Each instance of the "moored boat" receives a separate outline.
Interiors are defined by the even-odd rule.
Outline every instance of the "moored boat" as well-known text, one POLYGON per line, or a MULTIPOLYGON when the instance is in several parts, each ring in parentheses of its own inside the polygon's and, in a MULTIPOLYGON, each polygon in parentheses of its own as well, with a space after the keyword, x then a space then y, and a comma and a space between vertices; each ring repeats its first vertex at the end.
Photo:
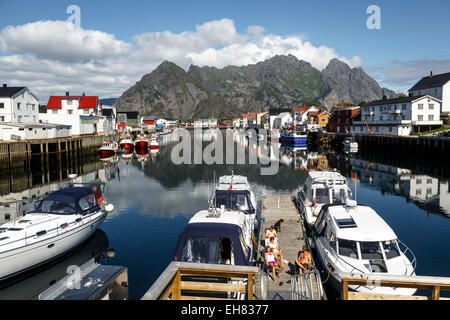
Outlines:
POLYGON ((354 137, 348 137, 343 141, 343 145, 345 149, 357 150, 358 148, 358 143, 354 137))
POLYGON ((118 150, 118 144, 115 142, 108 142, 104 141, 99 149, 100 154, 102 158, 107 158, 113 156, 118 150))
POLYGON ((120 150, 121 149, 133 149, 134 147, 134 142, 131 136, 129 135, 123 135, 119 143, 120 150))
POLYGON ((153 150, 158 150, 159 148, 159 144, 156 137, 152 137, 150 144, 150 149, 153 150))
POLYGON ((307 176, 304 182, 296 191, 294 196, 300 212, 303 216, 308 226, 314 225, 317 217, 323 205, 332 204, 345 204, 346 200, 351 197, 351 191, 347 184, 347 179, 337 171, 310 171, 307 176))
MULTIPOLYGON (((345 273, 358 274, 365 276, 380 274, 385 275, 393 275, 406 277, 415 275, 416 259, 411 250, 399 240, 394 232, 389 226, 372 208, 361 205, 357 205, 355 201, 348 200, 346 205, 323 205, 312 232, 316 256, 324 276, 329 280, 332 287, 337 291, 341 292, 341 279, 340 275, 345 273)), ((407 288, 398 288, 377 286, 372 283, 365 285, 349 286, 350 290, 366 293, 409 296, 415 293, 417 289, 407 288)))
POLYGON ((148 149, 149 145, 148 139, 146 135, 145 135, 142 134, 137 136, 135 141, 134 142, 134 147, 137 149, 148 149))
POLYGON ((107 205, 106 200, 98 190, 82 187, 70 187, 55 192, 41 200, 36 201, 32 210, 24 216, 9 222, 0 226, 0 280, 2 281, 49 262, 75 248, 88 238, 99 226, 105 220, 107 213, 113 209, 113 205, 107 205))
POLYGON ((281 131, 280 135, 281 139, 281 144, 286 146, 290 146, 296 148, 301 148, 305 150, 307 149, 307 142, 308 138, 307 134, 301 131, 296 127, 289 127, 281 131))

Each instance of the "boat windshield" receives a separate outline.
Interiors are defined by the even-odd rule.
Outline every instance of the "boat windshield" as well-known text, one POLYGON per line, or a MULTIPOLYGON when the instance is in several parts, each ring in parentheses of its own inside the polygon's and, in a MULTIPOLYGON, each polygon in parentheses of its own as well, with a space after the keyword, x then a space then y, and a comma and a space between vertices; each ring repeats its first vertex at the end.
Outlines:
POLYGON ((182 260, 183 262, 217 264, 231 264, 232 253, 231 255, 232 247, 232 242, 230 238, 212 237, 202 237, 199 236, 195 237, 188 237, 183 248, 182 260))
POLYGON ((361 253, 363 261, 364 260, 381 260, 384 258, 383 257, 379 242, 360 242, 361 253))
POLYGON ((348 188, 346 187, 342 187, 340 188, 336 188, 332 189, 332 192, 333 204, 338 204, 342 205, 345 204, 346 200, 347 199, 351 198, 351 196, 348 188))
POLYGON ((41 200, 36 202, 35 202, 34 206, 30 212, 31 213, 43 213, 52 214, 67 215, 76 214, 76 212, 74 208, 75 203, 67 203, 62 201, 54 200, 41 200))
POLYGON ((357 241, 338 239, 339 249, 339 255, 349 257, 354 259, 358 259, 357 241))
POLYGON ((400 256, 400 251, 396 240, 392 240, 390 241, 386 241, 382 243, 384 248, 385 254, 387 259, 391 259, 400 256))
POLYGON ((223 204, 226 209, 243 211, 243 212, 251 214, 255 212, 255 210, 252 205, 249 198, 249 191, 242 192, 244 191, 225 191, 219 190, 216 191, 215 204, 217 208, 220 208, 223 204))
POLYGON ((319 188, 317 189, 316 190, 316 195, 315 199, 316 203, 321 204, 329 204, 330 202, 330 198, 329 189, 327 188, 319 188))

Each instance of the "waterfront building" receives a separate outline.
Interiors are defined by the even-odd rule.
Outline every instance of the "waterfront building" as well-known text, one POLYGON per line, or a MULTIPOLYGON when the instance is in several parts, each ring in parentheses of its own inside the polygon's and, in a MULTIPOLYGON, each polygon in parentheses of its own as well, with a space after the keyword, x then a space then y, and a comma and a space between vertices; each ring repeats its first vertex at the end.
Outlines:
POLYGON ((152 116, 144 116, 142 117, 141 118, 141 127, 146 129, 149 130, 155 130, 156 128, 156 119, 152 116))
POLYGON ((413 96, 390 99, 384 99, 370 102, 361 107, 361 120, 354 121, 350 129, 350 133, 359 134, 367 134, 371 132, 373 134, 407 136, 416 132, 422 132, 442 125, 440 118, 441 101, 429 95, 413 96))
POLYGON ((349 133, 353 121, 357 119, 360 114, 360 106, 342 107, 338 106, 332 108, 331 113, 328 119, 328 124, 327 122, 326 128, 328 132, 349 133))
POLYGON ((0 88, 0 122, 13 123, 39 123, 39 103, 37 97, 26 87, 8 87, 7 84, 3 84, 0 88))
POLYGON ((40 120, 43 124, 57 124, 70 125, 72 129, 71 135, 79 135, 94 134, 98 133, 98 127, 99 117, 97 116, 98 108, 98 96, 92 96, 71 96, 67 91, 65 96, 51 96, 47 104, 46 109, 47 112, 39 114, 40 120))
POLYGON ((55 124, 36 124, 14 123, 0 123, 0 140, 5 141, 20 141, 37 139, 41 139, 62 138, 71 136, 71 125, 55 124))
POLYGON ((314 114, 317 116, 321 111, 318 107, 314 106, 305 106, 301 107, 293 108, 294 118, 295 121, 300 124, 307 125, 310 121, 310 114, 314 114))
POLYGON ((115 107, 106 105, 100 105, 98 131, 101 134, 108 135, 112 135, 115 129, 116 131, 117 127, 116 129, 117 117, 117 111, 115 107))
POLYGON ((425 77, 420 80, 409 90, 409 94, 415 97, 417 97, 425 95, 429 95, 441 101, 441 107, 440 112, 443 113, 450 114, 450 73, 439 74, 435 75, 432 71, 429 76, 425 77))
MULTIPOLYGON (((165 118, 161 118, 157 120, 156 119, 156 124, 157 128, 169 128, 169 127, 173 128, 177 126, 178 125, 178 121, 174 119, 168 119, 170 118, 164 119, 165 118)), ((217 125, 217 122, 216 123, 217 125)))

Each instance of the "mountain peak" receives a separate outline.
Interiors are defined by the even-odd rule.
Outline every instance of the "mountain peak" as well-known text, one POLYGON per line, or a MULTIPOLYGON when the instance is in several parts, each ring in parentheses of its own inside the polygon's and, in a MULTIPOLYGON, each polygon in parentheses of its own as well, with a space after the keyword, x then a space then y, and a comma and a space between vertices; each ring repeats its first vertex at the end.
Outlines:
POLYGON ((202 67, 191 65, 188 72, 172 62, 165 60, 151 73, 144 76, 142 80, 125 92, 116 104, 118 110, 137 111, 144 115, 175 117, 184 120, 210 117, 224 118, 237 117, 242 113, 257 112, 271 108, 284 108, 302 104, 313 104, 328 107, 344 102, 357 104, 362 101, 369 101, 379 99, 394 92, 380 88, 377 82, 365 73, 362 68, 351 69, 346 63, 338 59, 332 59, 322 72, 316 69, 309 63, 290 55, 276 55, 267 60, 245 66, 228 66, 221 69, 214 67, 202 67))

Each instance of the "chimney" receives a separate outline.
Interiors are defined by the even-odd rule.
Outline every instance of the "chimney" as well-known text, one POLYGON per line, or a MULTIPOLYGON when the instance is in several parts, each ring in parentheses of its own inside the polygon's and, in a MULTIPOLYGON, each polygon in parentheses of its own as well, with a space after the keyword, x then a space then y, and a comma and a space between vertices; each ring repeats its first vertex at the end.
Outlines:
POLYGON ((432 70, 430 73, 430 77, 433 77, 434 76, 434 72, 432 70))
POLYGON ((82 96, 85 96, 85 92, 84 93, 83 91, 82 96))
POLYGON ((7 84, 3 84, 3 88, 7 88, 7 84))
POLYGON ((66 96, 69 96, 70 95, 69 92, 66 92, 66 96))

